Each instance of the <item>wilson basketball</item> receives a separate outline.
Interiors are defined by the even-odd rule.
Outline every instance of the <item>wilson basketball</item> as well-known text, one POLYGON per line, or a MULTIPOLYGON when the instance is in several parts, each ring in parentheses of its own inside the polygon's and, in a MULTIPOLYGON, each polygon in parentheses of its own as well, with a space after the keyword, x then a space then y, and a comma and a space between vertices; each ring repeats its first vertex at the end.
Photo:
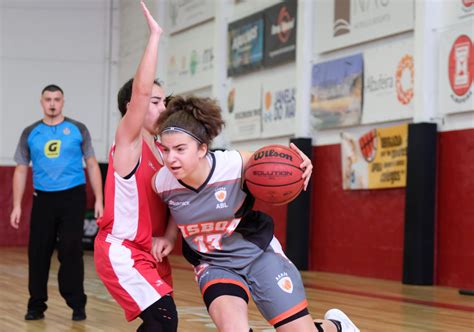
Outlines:
POLYGON ((304 184, 302 177, 303 171, 300 166, 303 160, 297 152, 288 147, 280 145, 270 145, 262 148, 254 153, 247 164, 244 175, 248 189, 254 197, 263 201, 276 205, 286 204, 296 198, 303 188, 304 184))

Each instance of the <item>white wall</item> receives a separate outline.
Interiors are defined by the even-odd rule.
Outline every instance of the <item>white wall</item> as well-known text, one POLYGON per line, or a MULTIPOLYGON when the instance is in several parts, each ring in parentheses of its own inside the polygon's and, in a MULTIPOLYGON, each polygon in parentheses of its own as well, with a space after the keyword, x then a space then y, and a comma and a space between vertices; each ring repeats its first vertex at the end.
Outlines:
POLYGON ((77 1, 45 0, 40 1, 28 0, 2 0, 0 4, 1 30, 0 38, 1 42, 0 65, 1 71, 0 94, 0 164, 13 164, 13 154, 22 131, 25 127, 42 118, 42 110, 39 103, 42 87, 52 83, 61 86, 65 94, 64 114, 84 123, 90 130, 98 159, 102 160, 106 157, 107 143, 107 131, 109 99, 111 0, 83 0, 77 1))

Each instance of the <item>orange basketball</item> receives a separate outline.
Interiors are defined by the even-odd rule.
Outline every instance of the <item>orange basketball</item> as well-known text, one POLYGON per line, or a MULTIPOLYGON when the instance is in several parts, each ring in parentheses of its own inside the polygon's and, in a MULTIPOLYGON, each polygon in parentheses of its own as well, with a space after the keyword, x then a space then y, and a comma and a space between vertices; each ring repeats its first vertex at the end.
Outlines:
POLYGON ((303 188, 304 184, 302 177, 303 170, 299 167, 303 160, 297 152, 288 147, 280 145, 270 145, 262 148, 255 152, 247 164, 244 175, 248 189, 254 197, 263 201, 276 205, 286 204, 296 198, 303 188))

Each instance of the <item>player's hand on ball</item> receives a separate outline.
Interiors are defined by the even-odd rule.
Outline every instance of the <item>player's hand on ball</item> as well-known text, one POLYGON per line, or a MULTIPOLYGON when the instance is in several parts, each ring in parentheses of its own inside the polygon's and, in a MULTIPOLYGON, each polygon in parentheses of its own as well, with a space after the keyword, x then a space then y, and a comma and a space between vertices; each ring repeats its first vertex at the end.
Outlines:
POLYGON ((304 186, 303 190, 306 191, 309 182, 312 174, 313 166, 311 161, 294 143, 290 143, 290 148, 294 150, 300 155, 303 160, 303 161, 300 166, 301 169, 304 170, 302 177, 304 180, 304 186))

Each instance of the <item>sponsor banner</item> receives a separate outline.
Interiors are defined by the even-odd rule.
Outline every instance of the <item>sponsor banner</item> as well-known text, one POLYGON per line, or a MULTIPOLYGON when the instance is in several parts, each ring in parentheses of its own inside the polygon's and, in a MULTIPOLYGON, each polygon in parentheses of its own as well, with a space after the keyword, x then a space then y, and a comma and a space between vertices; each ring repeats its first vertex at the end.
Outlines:
POLYGON ((262 121, 262 133, 261 137, 271 137, 291 135, 295 133, 296 93, 296 81, 295 66, 291 66, 289 69, 275 71, 268 76, 263 84, 262 91, 262 109, 261 113, 262 121))
POLYGON ((249 72, 258 68, 261 66, 263 59, 264 25, 264 21, 262 13, 258 13, 247 17, 229 24, 228 29, 228 76, 234 76, 249 72))
POLYGON ((296 0, 289 0, 271 7, 264 11, 265 23, 265 42, 264 65, 267 66, 273 65, 284 62, 295 60, 296 50, 297 16, 297 4, 296 0))
POLYGON ((378 47, 364 52, 364 97, 362 123, 370 123, 404 119, 413 117, 414 75, 414 56, 413 58, 414 46, 412 39, 403 41, 391 43, 382 47, 378 47))
POLYGON ((407 155, 408 125, 404 124, 398 126, 373 129, 361 135, 355 135, 345 132, 341 133, 342 186, 344 190, 369 189, 375 189, 405 187, 406 183, 407 155))
POLYGON ((210 19, 215 16, 215 0, 174 0, 169 2, 169 32, 174 33, 192 26, 210 19))
POLYGON ((204 35, 208 36, 213 34, 213 23, 208 23, 182 33, 172 36, 169 41, 166 84, 167 91, 176 94, 196 90, 208 86, 212 84, 212 75, 214 59, 213 50, 213 42, 212 38, 200 38, 204 35))
POLYGON ((471 21, 471 25, 474 18, 474 0, 450 0, 441 2, 442 10, 441 9, 442 14, 440 18, 441 23, 440 27, 445 27, 456 24, 471 21))
POLYGON ((474 91, 474 48, 473 44, 474 38, 474 34, 471 23, 453 26, 449 31, 443 32, 440 39, 439 74, 439 89, 438 94, 440 109, 441 113, 454 113, 474 110, 474 99, 473 95, 474 91))
POLYGON ((313 44, 315 48, 313 53, 320 53, 348 46, 413 29, 414 27, 414 4, 413 0, 326 0, 324 1, 315 1, 315 15, 314 40, 313 44))
POLYGON ((362 53, 355 55, 326 62, 315 64, 312 69, 311 104, 311 126, 313 130, 348 126, 360 124, 362 108, 363 63, 362 53))
POLYGON ((248 80, 246 79, 232 84, 228 93, 228 97, 227 101, 228 105, 228 114, 227 127, 230 132, 230 141, 239 141, 260 138, 261 136, 261 85, 259 80, 248 80))

